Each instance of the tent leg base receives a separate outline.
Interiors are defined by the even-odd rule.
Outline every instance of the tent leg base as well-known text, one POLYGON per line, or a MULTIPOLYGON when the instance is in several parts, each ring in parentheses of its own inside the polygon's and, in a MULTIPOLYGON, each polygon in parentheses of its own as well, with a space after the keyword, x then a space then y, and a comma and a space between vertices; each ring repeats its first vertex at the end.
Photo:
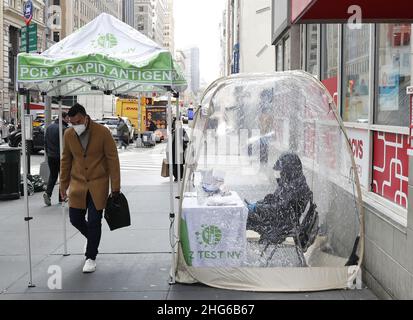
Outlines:
POLYGON ((63 254, 63 257, 67 257, 71 255, 69 254, 63 254))
POLYGON ((33 284, 29 284, 28 287, 29 288, 34 288, 37 286, 33 284))

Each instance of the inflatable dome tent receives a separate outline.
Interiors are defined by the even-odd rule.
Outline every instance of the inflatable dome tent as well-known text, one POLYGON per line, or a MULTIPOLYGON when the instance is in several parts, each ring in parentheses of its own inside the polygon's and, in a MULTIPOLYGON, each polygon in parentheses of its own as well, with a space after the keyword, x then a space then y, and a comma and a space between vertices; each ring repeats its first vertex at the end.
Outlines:
POLYGON ((176 281, 182 283, 200 283, 219 288, 252 291, 312 291, 351 288, 360 283, 364 241, 364 226, 361 193, 356 166, 344 126, 331 96, 321 82, 305 72, 295 71, 281 73, 240 75, 219 79, 207 89, 197 112, 185 158, 186 164, 180 204, 178 233, 180 240, 177 254, 176 281))

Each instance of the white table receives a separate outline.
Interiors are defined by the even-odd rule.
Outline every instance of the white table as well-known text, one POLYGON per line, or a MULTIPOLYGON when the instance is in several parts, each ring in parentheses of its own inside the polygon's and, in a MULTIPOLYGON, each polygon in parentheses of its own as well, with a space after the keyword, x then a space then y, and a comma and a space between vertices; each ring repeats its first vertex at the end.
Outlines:
POLYGON ((248 211, 244 203, 236 192, 231 192, 231 195, 223 197, 217 196, 207 198, 206 204, 201 205, 198 201, 196 194, 188 197, 184 197, 182 209, 181 233, 180 235, 183 251, 187 264, 194 267, 234 267, 241 266, 245 260, 246 254, 246 226, 248 211), (215 204, 224 201, 231 204, 223 206, 212 206, 207 204, 214 202, 215 204))

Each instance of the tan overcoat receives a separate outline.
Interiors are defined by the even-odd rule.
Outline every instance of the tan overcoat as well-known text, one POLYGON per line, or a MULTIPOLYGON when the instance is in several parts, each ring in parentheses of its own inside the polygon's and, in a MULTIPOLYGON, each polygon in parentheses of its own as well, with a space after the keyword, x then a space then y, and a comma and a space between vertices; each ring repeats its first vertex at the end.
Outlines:
POLYGON ((90 120, 89 128, 90 132, 89 143, 85 152, 79 138, 73 128, 66 129, 64 136, 64 144, 63 153, 61 161, 60 184, 63 190, 69 189, 69 207, 79 209, 86 209, 86 202, 87 192, 89 191, 97 210, 103 210, 106 205, 107 198, 109 194, 109 180, 110 182, 112 191, 120 191, 120 166, 116 144, 109 130, 103 126, 90 120))

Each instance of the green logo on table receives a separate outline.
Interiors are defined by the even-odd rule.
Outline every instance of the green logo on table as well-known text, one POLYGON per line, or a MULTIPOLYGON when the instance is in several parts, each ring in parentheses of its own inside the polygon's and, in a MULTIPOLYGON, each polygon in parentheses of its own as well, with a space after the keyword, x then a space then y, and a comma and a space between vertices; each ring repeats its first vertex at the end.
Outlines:
POLYGON ((203 244, 206 246, 214 246, 218 244, 219 244, 222 239, 222 232, 217 226, 211 225, 202 225, 202 229, 201 232, 197 232, 195 233, 197 237, 199 244, 203 244))

